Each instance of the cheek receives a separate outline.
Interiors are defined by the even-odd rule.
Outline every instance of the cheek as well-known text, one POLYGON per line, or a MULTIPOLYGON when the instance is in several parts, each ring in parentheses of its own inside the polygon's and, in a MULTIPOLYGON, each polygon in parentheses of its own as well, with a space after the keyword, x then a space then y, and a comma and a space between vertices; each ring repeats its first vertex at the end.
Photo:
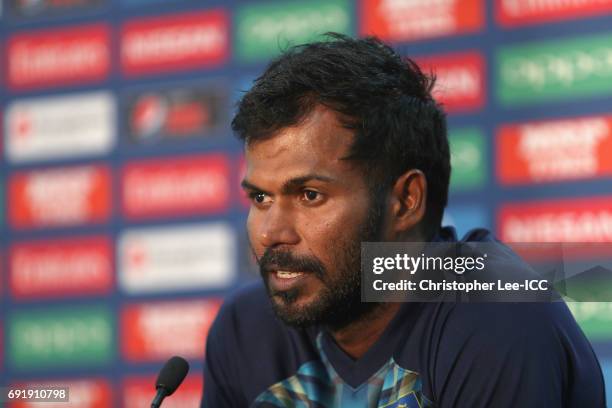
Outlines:
POLYGON ((250 245, 257 255, 259 258, 262 254, 261 246, 257 237, 257 233, 259 226, 259 221, 257 216, 253 210, 250 210, 248 214, 247 221, 246 220, 247 235, 250 245))
POLYGON ((338 251, 353 243, 367 215, 367 206, 356 203, 349 203, 348 205, 337 208, 323 216, 319 217, 304 217, 303 223, 302 236, 307 243, 310 251, 315 254, 326 263, 334 263, 337 259, 338 251))

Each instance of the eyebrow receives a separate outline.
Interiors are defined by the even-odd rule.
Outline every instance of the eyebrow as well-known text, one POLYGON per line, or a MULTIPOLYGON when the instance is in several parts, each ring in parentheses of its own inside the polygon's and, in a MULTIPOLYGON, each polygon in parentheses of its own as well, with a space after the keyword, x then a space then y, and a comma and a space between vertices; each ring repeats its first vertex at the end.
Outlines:
MULTIPOLYGON (((287 194, 293 191, 308 182, 315 180, 330 183, 336 181, 333 178, 326 176, 315 174, 307 174, 307 175, 296 177, 286 181, 281 188, 281 194, 287 194)), ((270 195, 270 193, 260 188, 255 185, 244 179, 241 183, 242 188, 257 191, 270 195)))

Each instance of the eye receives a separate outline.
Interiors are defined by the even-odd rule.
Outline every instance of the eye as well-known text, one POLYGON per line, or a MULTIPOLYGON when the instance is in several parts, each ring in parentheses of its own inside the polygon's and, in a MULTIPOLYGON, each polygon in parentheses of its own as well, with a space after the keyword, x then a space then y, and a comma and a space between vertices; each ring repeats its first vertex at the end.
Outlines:
POLYGON ((258 203, 263 203, 265 199, 265 195, 262 193, 256 193, 254 196, 254 200, 258 203))
POLYGON ((319 195, 319 193, 315 191, 309 190, 307 190, 304 192, 304 196, 307 200, 311 201, 317 199, 319 195))
POLYGON ((304 201, 310 202, 314 202, 320 200, 322 196, 318 191, 310 190, 304 190, 302 193, 302 197, 304 201))
POLYGON ((257 204, 263 204, 269 201, 269 197, 264 193, 262 192, 253 192, 249 194, 249 196, 250 200, 257 204))

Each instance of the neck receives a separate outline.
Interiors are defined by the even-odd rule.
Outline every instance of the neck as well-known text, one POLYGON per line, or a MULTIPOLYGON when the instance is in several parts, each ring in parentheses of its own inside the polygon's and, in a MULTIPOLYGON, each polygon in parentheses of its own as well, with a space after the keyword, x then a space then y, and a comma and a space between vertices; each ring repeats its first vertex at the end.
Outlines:
POLYGON ((354 359, 358 359, 366 353, 380 337, 390 322, 397 313, 402 303, 385 303, 378 306, 369 313, 358 320, 351 323, 339 329, 331 330, 332 337, 344 352, 354 359))

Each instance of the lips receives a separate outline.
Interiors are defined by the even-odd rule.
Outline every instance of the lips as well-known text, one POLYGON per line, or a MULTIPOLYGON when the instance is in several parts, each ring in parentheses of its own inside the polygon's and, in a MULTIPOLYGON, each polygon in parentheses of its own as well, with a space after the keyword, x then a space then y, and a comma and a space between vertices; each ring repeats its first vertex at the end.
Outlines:
POLYGON ((260 268, 260 273, 271 294, 279 292, 292 292, 295 294, 313 286, 311 285, 317 285, 317 281, 324 282, 325 268, 315 257, 296 256, 284 251, 273 251, 268 249, 258 261, 260 268))
POLYGON ((276 271, 276 276, 280 279, 291 279, 296 278, 304 274, 303 272, 284 271, 278 270, 280 271, 276 271))
POLYGON ((274 270, 269 272, 268 277, 270 286, 272 290, 279 291, 285 291, 293 289, 303 284, 305 280, 309 278, 310 273, 299 271, 274 270))
POLYGON ((261 266, 262 274, 269 275, 277 275, 280 279, 284 278, 287 279, 296 277, 300 275, 311 273, 310 270, 301 269, 295 266, 282 265, 274 264, 267 264, 261 266))

